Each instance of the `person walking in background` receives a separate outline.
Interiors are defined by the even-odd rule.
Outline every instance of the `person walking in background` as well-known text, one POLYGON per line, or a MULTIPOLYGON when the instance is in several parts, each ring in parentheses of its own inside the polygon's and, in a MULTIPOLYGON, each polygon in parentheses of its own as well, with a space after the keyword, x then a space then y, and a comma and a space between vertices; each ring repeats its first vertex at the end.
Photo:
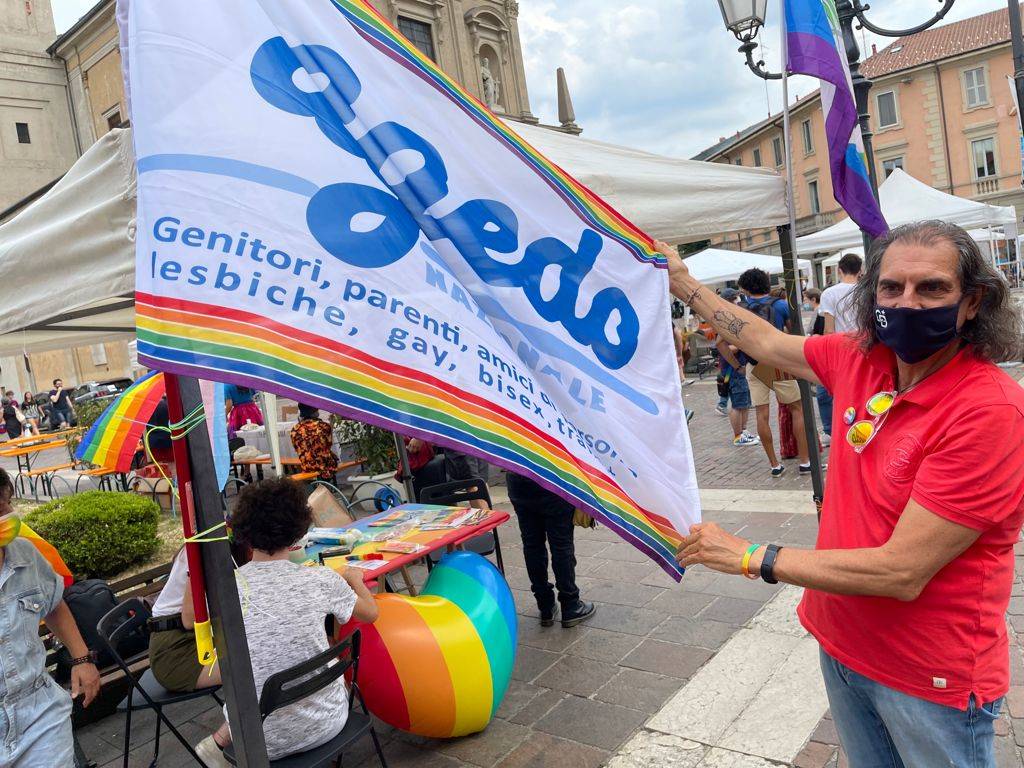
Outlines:
POLYGON ((846 254, 839 260, 838 269, 840 282, 825 289, 821 295, 820 311, 824 319, 824 333, 852 333, 858 330, 855 308, 851 296, 862 272, 863 260, 857 254, 846 254))
POLYGON ((531 588, 540 612, 541 626, 552 626, 560 604, 562 626, 567 628, 578 624, 592 617, 596 609, 594 604, 580 600, 575 571, 574 520, 575 509, 572 504, 528 478, 509 472, 507 476, 508 495, 516 514, 522 538, 525 564, 531 584, 531 588), (549 582, 548 553, 550 547, 550 565, 555 577, 555 587, 549 582))
MULTIPOLYGON (((685 367, 690 355, 687 343, 687 338, 681 329, 673 324, 673 337, 678 371, 681 384, 685 379, 685 367)), ((684 406, 684 412, 687 425, 693 418, 695 413, 684 406)))
MULTIPOLYGON (((827 448, 831 443, 833 399, 831 395, 823 385, 819 384, 814 387, 822 427, 821 444, 827 448)), ((809 288, 803 293, 813 313, 813 320, 812 325, 807 335, 813 336, 818 335, 823 335, 825 323, 823 315, 820 310, 821 292, 814 288, 809 288)))
MULTIPOLYGON (((770 424, 770 394, 774 391, 778 399, 790 412, 800 460, 799 473, 809 473, 811 468, 801 406, 801 397, 797 381, 774 366, 759 363, 750 357, 747 372, 747 379, 756 415, 758 436, 770 464, 772 477, 781 477, 785 468, 777 459, 774 446, 774 438, 770 424)), ((770 283, 768 273, 756 268, 745 271, 739 278, 738 284, 747 297, 745 306, 749 311, 765 320, 778 330, 784 332, 790 317, 788 304, 785 300, 770 296, 770 283)))
POLYGON ((228 436, 232 439, 240 428, 248 424, 262 426, 264 422, 262 413, 255 401, 255 393, 251 388, 235 385, 228 385, 225 390, 225 405, 228 415, 228 436))
POLYGON ((10 399, 5 396, 0 401, 0 408, 2 408, 2 415, 4 425, 8 439, 13 440, 18 439, 22 434, 22 421, 19 417, 19 412, 16 401, 10 399))
POLYGON ((53 384, 54 389, 49 392, 49 399, 52 405, 50 415, 50 425, 52 429, 57 430, 71 426, 74 418, 74 412, 69 391, 65 390, 61 379, 54 379, 53 384))
MULTIPOLYGON (((819 311, 822 323, 822 334, 839 333, 855 333, 857 329, 856 313, 852 301, 852 294, 862 272, 863 260, 855 254, 846 254, 840 260, 838 267, 840 282, 825 289, 821 296, 819 311)), ((822 383, 817 388, 817 398, 824 434, 822 441, 825 446, 831 445, 831 438, 834 402, 832 395, 822 383)))
POLYGON ((312 405, 298 404, 299 420, 290 433, 290 438, 299 460, 302 472, 316 472, 319 479, 334 482, 338 465, 338 458, 333 451, 333 431, 330 424, 320 419, 320 411, 312 405))
POLYGON ((30 427, 35 435, 40 435, 40 423, 41 415, 40 410, 31 392, 25 392, 21 406, 21 409, 26 421, 24 426, 26 430, 30 427))
POLYGON ((726 401, 732 404, 728 414, 733 432, 733 444, 736 448, 756 445, 761 441, 746 430, 751 406, 751 399, 749 385, 746 378, 746 356, 735 347, 718 338, 716 342, 716 348, 719 354, 721 372, 720 377, 723 383, 726 401))

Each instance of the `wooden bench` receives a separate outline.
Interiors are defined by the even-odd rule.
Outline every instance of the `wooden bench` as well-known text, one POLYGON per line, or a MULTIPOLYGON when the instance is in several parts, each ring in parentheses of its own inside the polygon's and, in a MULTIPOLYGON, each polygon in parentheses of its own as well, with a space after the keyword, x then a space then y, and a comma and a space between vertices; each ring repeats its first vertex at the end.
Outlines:
POLYGON ((52 475, 58 471, 75 468, 75 462, 67 462, 62 464, 39 468, 25 472, 21 472, 17 477, 22 480, 22 492, 24 492, 24 480, 28 479, 35 500, 39 501, 39 495, 36 480, 40 480, 44 494, 52 497, 52 475))
MULTIPOLYGON (((288 478, 297 482, 305 482, 319 480, 319 473, 315 472, 296 472, 288 473, 288 468, 293 468, 301 466, 298 459, 282 459, 282 466, 285 470, 288 478)), ((363 461, 359 460, 354 460, 340 463, 334 468, 334 475, 343 470, 354 468, 362 465, 363 461)))
MULTIPOLYGON (((100 698, 87 709, 82 708, 80 702, 76 701, 73 715, 77 726, 101 719, 113 713, 117 705, 126 696, 130 685, 120 667, 111 665, 100 669, 102 687, 100 698)), ((131 598, 138 597, 152 604, 165 584, 173 563, 168 563, 130 577, 109 584, 119 603, 131 598)), ((55 639, 45 624, 41 624, 40 633, 47 651, 46 665, 51 674, 56 670, 58 647, 55 639)), ((136 679, 149 668, 148 649, 124 660, 136 679)))
POLYGON ((83 478, 91 478, 98 479, 99 483, 99 490, 114 491, 114 480, 119 478, 119 491, 125 482, 124 473, 121 473, 116 470, 100 467, 90 469, 81 471, 76 481, 75 488, 75 493, 78 493, 80 484, 83 478))

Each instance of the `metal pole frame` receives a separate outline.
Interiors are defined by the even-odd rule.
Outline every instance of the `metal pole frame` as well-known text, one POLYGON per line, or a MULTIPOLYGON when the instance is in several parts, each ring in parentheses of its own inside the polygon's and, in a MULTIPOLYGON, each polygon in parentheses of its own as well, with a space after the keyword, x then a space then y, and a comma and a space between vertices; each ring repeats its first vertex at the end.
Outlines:
MULTIPOLYGON (((801 395, 801 406, 811 468, 813 496, 819 515, 824 496, 824 481, 814 408, 815 400, 812 396, 809 382, 799 378, 798 383, 801 395)), ((791 334, 798 336, 806 336, 800 309, 801 303, 793 232, 789 225, 784 225, 777 228, 783 261, 784 277, 791 318, 791 334)))
POLYGON ((415 496, 414 486, 408 453, 403 437, 397 433, 393 433, 393 435, 402 470, 403 482, 407 495, 408 502, 414 503, 418 501, 415 496))
MULTIPOLYGON (((212 541, 198 546, 210 615, 237 762, 239 768, 270 768, 242 613, 228 541, 212 541)), ((213 458, 207 428, 192 429, 183 440, 173 442, 183 520, 194 515, 195 530, 204 531, 224 522, 225 518, 221 495, 216 479, 213 458)), ((165 373, 169 418, 175 424, 202 403, 198 380, 165 373)))

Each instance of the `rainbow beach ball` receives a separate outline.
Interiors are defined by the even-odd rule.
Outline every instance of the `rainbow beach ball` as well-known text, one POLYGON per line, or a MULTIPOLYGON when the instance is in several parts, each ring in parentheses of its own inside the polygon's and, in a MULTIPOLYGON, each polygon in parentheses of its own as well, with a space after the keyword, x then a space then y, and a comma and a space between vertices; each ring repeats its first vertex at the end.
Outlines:
POLYGON ((460 552, 445 555, 433 569, 419 597, 391 594, 376 595, 380 613, 376 623, 361 627, 362 645, 359 667, 359 683, 370 712, 395 728, 425 737, 450 738, 479 732, 486 728, 502 702, 510 681, 516 650, 517 622, 512 593, 500 572, 487 560, 476 553, 460 552))

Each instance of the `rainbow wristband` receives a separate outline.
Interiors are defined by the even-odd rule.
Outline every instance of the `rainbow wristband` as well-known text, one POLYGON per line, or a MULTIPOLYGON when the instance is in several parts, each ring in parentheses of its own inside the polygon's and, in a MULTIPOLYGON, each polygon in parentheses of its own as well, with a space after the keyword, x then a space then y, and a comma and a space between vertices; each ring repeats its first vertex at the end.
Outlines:
POLYGON ((751 574, 749 571, 749 565, 752 555, 763 545, 759 544, 751 544, 749 548, 746 551, 742 559, 742 572, 745 577, 752 580, 756 580, 760 577, 756 574, 751 574))

